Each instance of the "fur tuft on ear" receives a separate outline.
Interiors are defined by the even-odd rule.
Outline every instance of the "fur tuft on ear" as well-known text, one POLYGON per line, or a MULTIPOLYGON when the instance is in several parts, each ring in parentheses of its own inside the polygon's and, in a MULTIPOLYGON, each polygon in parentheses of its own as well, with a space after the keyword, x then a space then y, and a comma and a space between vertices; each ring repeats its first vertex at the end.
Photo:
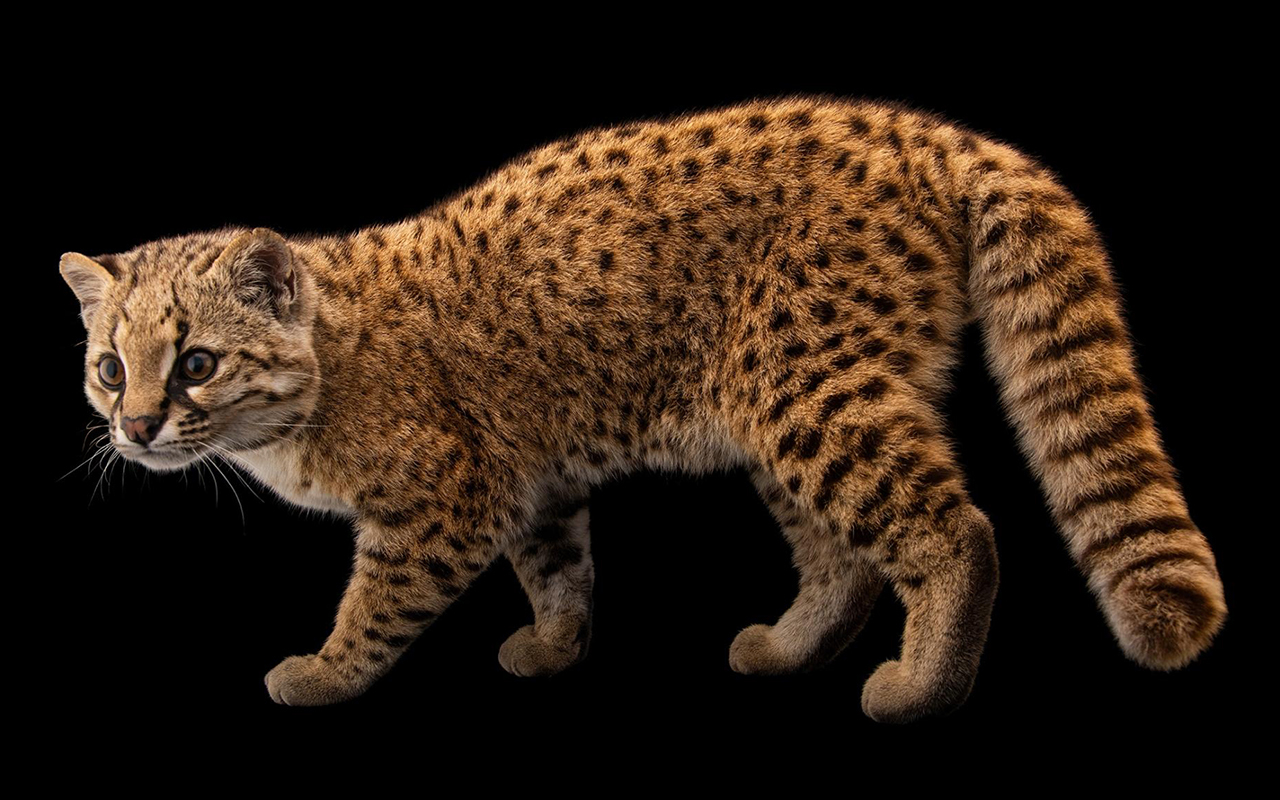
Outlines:
POLYGON ((86 328, 90 326, 94 314, 116 278, 115 263, 110 257, 101 257, 96 261, 78 253, 69 252, 62 255, 60 261, 60 273, 77 297, 81 306, 81 316, 86 328))
POLYGON ((230 277, 237 298, 244 303, 263 308, 279 318, 284 317, 297 298, 297 280, 292 253, 287 242, 281 235, 267 228, 258 228, 239 236, 228 245, 211 266, 212 271, 230 277))

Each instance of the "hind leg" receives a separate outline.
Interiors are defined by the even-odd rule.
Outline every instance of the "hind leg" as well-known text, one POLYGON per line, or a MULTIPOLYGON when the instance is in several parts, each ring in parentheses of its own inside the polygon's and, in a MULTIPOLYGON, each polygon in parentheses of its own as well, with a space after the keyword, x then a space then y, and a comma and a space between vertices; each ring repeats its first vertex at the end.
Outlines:
POLYGON ((865 683, 862 695, 862 708, 869 717, 881 722, 909 722, 924 716, 946 713, 961 705, 971 692, 988 631, 998 577, 997 564, 990 522, 961 494, 934 494, 930 500, 921 499, 922 509, 872 529, 861 530, 867 545, 890 575, 895 589, 908 611, 900 658, 883 663, 865 683))
POLYGON ((793 550, 793 559, 800 576, 800 590, 793 604, 774 625, 753 625, 740 632, 731 645, 729 659, 731 668, 742 674, 781 674, 814 669, 832 659, 854 639, 865 623, 883 586, 884 578, 871 562, 856 552, 845 537, 834 537, 814 525, 810 513, 791 499, 784 488, 766 469, 756 469, 752 475, 753 483, 780 525, 793 550))
POLYGON ((504 550, 529 598, 535 614, 535 624, 520 628, 508 638, 499 651, 499 663, 511 674, 521 676, 547 676, 561 671, 585 658, 591 633, 593 565, 590 553, 588 509, 585 502, 560 509, 526 537, 507 544, 504 550))
POLYGON ((908 385, 891 376, 851 372, 827 382, 823 391, 804 396, 785 396, 758 417, 750 434, 795 504, 809 511, 817 528, 846 540, 853 549, 871 559, 889 580, 908 611, 900 658, 883 664, 864 685, 863 710, 875 720, 901 722, 948 711, 963 703, 972 688, 988 629, 997 580, 997 566, 991 525, 969 501, 947 444, 931 407, 908 385))

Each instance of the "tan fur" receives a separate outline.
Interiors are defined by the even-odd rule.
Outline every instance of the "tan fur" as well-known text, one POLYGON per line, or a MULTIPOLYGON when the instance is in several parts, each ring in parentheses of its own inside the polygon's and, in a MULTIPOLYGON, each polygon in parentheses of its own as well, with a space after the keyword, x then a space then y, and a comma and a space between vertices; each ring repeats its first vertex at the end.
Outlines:
POLYGON ((749 626, 732 644, 729 664, 739 672, 776 674, 812 668, 835 656, 858 632, 886 580, 908 607, 902 651, 867 680, 862 707, 877 720, 905 721, 955 708, 969 694, 986 637, 998 576, 991 525, 968 499, 938 412, 965 322, 979 318, 1007 409, 1065 535, 1126 654, 1148 667, 1177 668, 1201 652, 1223 622, 1225 607, 1212 553, 1190 519, 1143 398, 1104 251, 1085 212, 1046 170, 1009 147, 927 114, 878 104, 798 96, 588 132, 538 149, 415 218, 345 236, 283 237, 271 231, 230 229, 160 241, 114 257, 65 256, 62 271, 81 300, 89 335, 87 397, 116 429, 125 418, 163 421, 150 448, 117 436, 123 453, 157 469, 178 468, 220 447, 291 503, 352 516, 357 534, 355 567, 330 637, 316 655, 286 659, 266 677, 271 697, 288 704, 329 704, 361 694, 474 577, 502 553, 510 559, 534 606, 535 624, 514 633, 499 653, 502 666, 518 675, 552 674, 584 657, 589 639, 592 575, 585 503, 590 486, 643 467, 701 472, 745 465, 792 545, 802 584, 794 605, 776 624, 749 626), (218 356, 217 373, 197 386, 175 381, 173 368, 195 346, 218 356), (113 352, 124 361, 124 391, 108 391, 97 378, 98 359, 113 352))

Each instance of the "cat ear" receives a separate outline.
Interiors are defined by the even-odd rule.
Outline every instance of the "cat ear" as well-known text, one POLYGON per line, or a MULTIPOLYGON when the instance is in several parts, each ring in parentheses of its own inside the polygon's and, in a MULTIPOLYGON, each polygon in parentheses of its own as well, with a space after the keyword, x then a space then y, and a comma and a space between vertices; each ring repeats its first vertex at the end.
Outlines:
POLYGON ((293 255, 286 240, 276 232, 265 228, 258 228, 239 236, 228 245, 211 266, 212 271, 229 277, 236 295, 242 302, 268 310, 278 318, 284 317, 297 297, 297 278, 293 255))
POLYGON ((87 329, 95 312, 117 277, 117 267, 112 257, 104 256, 94 260, 78 253, 70 252, 62 255, 60 262, 60 273, 77 297, 81 305, 81 314, 87 329))

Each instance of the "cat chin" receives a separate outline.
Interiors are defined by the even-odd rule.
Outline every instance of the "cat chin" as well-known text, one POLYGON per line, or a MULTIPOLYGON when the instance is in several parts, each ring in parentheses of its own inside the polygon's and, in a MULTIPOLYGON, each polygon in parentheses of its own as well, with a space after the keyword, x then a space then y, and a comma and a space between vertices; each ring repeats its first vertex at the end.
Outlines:
POLYGON ((127 459, 143 465, 150 470, 158 472, 167 472, 180 470, 198 460, 202 454, 198 452, 184 451, 163 452, 145 451, 129 453, 121 450, 122 455, 127 459))

